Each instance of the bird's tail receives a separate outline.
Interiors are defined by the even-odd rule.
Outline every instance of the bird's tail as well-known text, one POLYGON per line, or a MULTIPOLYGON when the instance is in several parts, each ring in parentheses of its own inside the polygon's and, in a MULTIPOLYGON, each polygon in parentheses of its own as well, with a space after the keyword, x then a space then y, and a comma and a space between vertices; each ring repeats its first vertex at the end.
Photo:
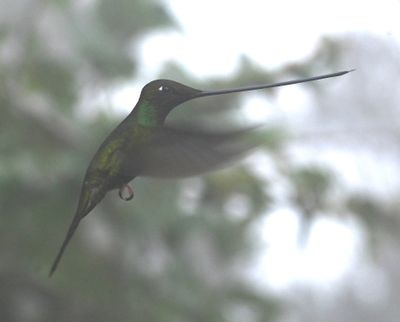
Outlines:
POLYGON ((53 263, 49 272, 49 277, 51 277, 57 268, 60 261, 66 248, 66 247, 74 234, 80 222, 83 217, 79 214, 77 213, 74 217, 69 227, 68 231, 64 240, 56 257, 53 263))
POLYGON ((81 220, 102 200, 105 194, 105 190, 96 188, 88 189, 83 186, 77 210, 69 227, 67 233, 58 253, 49 272, 49 276, 50 278, 55 271, 60 261, 67 246, 75 232, 81 220))

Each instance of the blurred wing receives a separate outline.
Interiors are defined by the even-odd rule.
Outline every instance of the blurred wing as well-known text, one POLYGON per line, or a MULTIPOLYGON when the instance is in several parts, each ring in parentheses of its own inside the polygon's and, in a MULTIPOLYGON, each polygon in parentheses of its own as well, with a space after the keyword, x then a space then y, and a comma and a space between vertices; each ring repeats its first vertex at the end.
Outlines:
POLYGON ((253 128, 241 130, 219 133, 208 132, 204 130, 191 130, 165 127, 161 127, 156 129, 145 146, 127 155, 127 161, 123 169, 124 175, 134 175, 167 178, 172 178, 187 177, 197 175, 220 168, 230 162, 242 156, 256 145, 246 140, 253 128))

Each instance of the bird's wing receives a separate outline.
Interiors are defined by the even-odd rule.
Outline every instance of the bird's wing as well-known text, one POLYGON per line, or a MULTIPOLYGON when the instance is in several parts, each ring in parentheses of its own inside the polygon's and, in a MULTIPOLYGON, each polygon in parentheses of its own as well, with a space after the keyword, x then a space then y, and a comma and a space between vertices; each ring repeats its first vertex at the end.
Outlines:
POLYGON ((159 127, 154 130, 145 146, 140 148, 136 148, 126 154, 126 160, 122 171, 124 175, 134 175, 167 178, 179 178, 197 175, 220 168, 230 162, 242 156, 256 145, 247 138, 254 128, 249 128, 240 130, 218 133, 201 130, 193 130, 165 127, 159 127))

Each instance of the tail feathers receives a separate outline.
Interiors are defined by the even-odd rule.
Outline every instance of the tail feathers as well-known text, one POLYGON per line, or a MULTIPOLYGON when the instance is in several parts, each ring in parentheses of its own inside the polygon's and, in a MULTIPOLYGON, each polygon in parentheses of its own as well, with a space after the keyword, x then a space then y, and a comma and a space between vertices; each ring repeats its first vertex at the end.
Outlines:
POLYGON ((67 246, 75 232, 80 222, 83 217, 78 214, 76 214, 73 219, 69 227, 68 231, 59 251, 55 259, 49 272, 49 277, 51 277, 57 268, 67 246))
POLYGON ((69 227, 67 233, 58 253, 54 261, 49 273, 49 277, 51 277, 55 271, 62 257, 67 246, 75 232, 81 220, 102 200, 105 194, 105 190, 100 187, 93 187, 89 188, 83 185, 82 191, 80 197, 78 205, 77 210, 69 227))

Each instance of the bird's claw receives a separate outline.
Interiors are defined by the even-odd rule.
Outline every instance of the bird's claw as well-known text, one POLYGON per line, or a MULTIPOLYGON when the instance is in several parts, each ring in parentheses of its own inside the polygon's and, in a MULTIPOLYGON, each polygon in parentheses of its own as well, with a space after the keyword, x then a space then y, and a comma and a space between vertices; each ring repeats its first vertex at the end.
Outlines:
POLYGON ((119 190, 119 196, 122 200, 127 201, 128 201, 132 200, 134 196, 134 192, 132 187, 128 184, 125 184, 121 186, 119 190))

